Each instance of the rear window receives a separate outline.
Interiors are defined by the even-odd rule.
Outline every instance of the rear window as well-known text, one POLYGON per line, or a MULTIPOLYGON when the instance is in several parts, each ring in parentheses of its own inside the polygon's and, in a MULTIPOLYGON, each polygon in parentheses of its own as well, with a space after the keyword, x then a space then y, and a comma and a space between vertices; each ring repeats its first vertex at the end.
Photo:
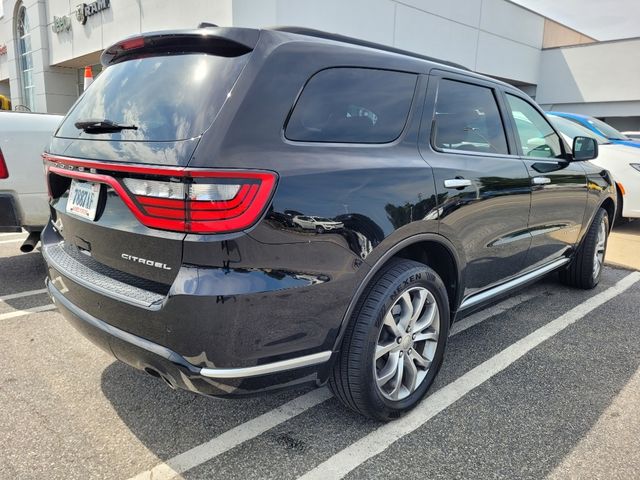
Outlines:
POLYGON ((388 143, 398 138, 405 125, 414 94, 417 78, 414 74, 400 72, 358 68, 333 68, 319 72, 309 80, 293 110, 285 131, 286 138, 296 141, 355 143, 388 143))
POLYGON ((57 133, 57 137, 152 141, 172 141, 188 139, 201 135, 211 124, 219 112, 241 71, 248 60, 250 54, 237 57, 222 57, 199 53, 191 54, 149 57, 125 61, 106 68, 79 100, 65 119, 57 133), (126 130, 116 133, 87 134, 74 126, 76 122, 94 119, 108 120, 121 124, 138 126, 138 130, 126 130))
POLYGON ((439 82, 436 104, 435 126, 433 141, 434 146, 439 149, 466 152, 476 152, 492 154, 508 154, 507 142, 501 118, 493 92, 490 88, 444 79, 439 82))

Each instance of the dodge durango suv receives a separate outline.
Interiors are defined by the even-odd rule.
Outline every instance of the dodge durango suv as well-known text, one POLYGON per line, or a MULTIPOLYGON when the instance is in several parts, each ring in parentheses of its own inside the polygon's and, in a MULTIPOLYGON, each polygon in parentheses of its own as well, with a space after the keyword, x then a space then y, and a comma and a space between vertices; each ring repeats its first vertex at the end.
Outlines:
POLYGON ((306 382, 326 383, 345 405, 364 415, 383 420, 395 419, 423 399, 441 365, 452 322, 555 270, 565 284, 592 289, 600 279, 609 230, 616 211, 616 194, 608 172, 585 161, 597 157, 597 143, 591 138, 575 137, 572 151, 530 98, 515 88, 453 64, 348 37, 297 28, 263 30, 211 27, 143 34, 123 40, 102 52, 103 72, 74 105, 51 140, 44 159, 50 194, 51 219, 41 238, 48 267, 47 289, 61 312, 84 335, 117 358, 176 387, 208 395, 239 395, 306 382))

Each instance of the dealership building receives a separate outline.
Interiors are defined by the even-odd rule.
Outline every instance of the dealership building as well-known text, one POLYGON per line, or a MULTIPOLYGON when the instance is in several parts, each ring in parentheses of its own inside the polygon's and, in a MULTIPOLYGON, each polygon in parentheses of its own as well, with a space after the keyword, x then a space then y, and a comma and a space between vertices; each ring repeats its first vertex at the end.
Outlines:
MULTIPOLYGON (((202 21, 224 26, 259 27, 290 25, 309 27, 356 37, 459 63, 472 70, 504 80, 526 91, 545 108, 594 115, 622 130, 640 130, 640 37, 602 42, 506 0, 99 0, 80 4, 75 0, 2 0, 0 16, 0 93, 11 99, 13 108, 64 114, 82 92, 84 66, 92 66, 94 76, 100 73, 99 57, 102 50, 120 39, 140 32, 195 27, 202 21)), ((172 95, 172 86, 167 84, 167 90, 158 94, 172 95)))

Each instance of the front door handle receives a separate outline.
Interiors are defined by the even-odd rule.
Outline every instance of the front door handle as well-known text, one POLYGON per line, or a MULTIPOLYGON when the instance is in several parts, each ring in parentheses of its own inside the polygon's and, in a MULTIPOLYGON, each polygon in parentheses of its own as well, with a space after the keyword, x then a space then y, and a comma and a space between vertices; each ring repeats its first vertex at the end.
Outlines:
POLYGON ((547 177, 534 177, 532 180, 534 185, 544 185, 549 184, 551 183, 551 179, 547 177))
POLYGON ((457 178, 453 179, 448 179, 444 180, 444 184, 445 188, 460 188, 469 187, 472 185, 471 180, 460 178, 457 178))

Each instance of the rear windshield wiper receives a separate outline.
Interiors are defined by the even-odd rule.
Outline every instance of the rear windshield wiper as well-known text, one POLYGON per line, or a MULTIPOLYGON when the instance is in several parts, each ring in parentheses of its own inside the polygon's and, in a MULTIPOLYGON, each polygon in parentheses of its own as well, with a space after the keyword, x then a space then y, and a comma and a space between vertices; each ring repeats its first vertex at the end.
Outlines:
POLYGON ((139 128, 135 125, 127 125, 121 124, 105 119, 100 120, 98 119, 89 119, 86 120, 75 122, 75 127, 82 130, 86 133, 92 134, 93 133, 115 133, 124 130, 136 130, 139 128))

